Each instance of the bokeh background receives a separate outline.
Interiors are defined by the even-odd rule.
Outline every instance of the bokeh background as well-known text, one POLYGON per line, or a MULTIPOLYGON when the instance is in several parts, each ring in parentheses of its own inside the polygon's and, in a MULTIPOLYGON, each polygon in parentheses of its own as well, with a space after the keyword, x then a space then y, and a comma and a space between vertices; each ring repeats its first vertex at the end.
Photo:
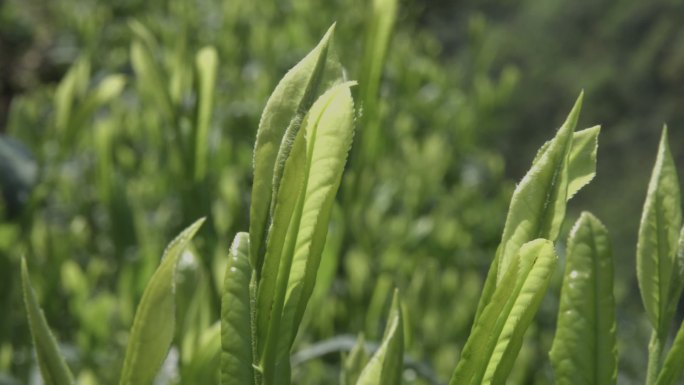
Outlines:
MULTIPOLYGON (((69 362, 83 384, 116 384, 133 310, 167 243, 183 228, 202 215, 209 218, 180 268, 178 337, 159 383, 216 383, 217 360, 200 356, 216 344, 210 337, 218 315, 218 297, 228 245, 236 232, 247 230, 253 144, 261 110, 280 77, 314 46, 331 23, 336 22, 335 52, 349 79, 368 79, 368 46, 375 15, 370 1, 138 0, 0 0, 0 384, 40 384, 21 298, 18 263, 26 255, 40 302, 69 362), (207 172, 197 175, 194 165, 200 89, 195 55, 207 45, 216 48, 219 60, 206 148, 207 172)), ((380 338, 391 289, 398 285, 405 303, 410 364, 405 373, 405 384, 445 384, 470 328, 484 276, 498 244, 511 194, 542 143, 552 137, 582 89, 586 93, 580 128, 601 124, 597 178, 570 203, 565 232, 583 209, 593 211, 609 228, 615 252, 621 385, 644 383, 649 329, 637 289, 634 264, 638 223, 661 128, 669 124, 671 147, 678 165, 684 164, 684 6, 682 0, 504 1, 400 0, 375 99, 359 95, 358 133, 333 215, 319 283, 295 349, 298 358, 294 371, 295 384, 331 384, 338 380, 341 353, 313 354, 318 342, 364 334, 370 342, 380 338), (365 134, 377 126, 378 137, 365 134)), ((554 381, 547 356, 553 336, 560 280, 559 269, 509 381, 513 384, 548 384, 554 381)), ((563 235, 557 249, 563 255, 563 235)))

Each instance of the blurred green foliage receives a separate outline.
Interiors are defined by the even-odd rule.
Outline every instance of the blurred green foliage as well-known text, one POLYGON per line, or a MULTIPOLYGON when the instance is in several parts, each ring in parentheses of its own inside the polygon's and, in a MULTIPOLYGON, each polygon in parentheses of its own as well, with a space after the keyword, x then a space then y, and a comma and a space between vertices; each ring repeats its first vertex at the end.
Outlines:
MULTIPOLYGON (((189 384, 208 382, 202 360, 194 359, 216 340, 220 284, 230 238, 248 225, 254 138, 260 113, 277 80, 310 49, 333 21, 338 21, 334 50, 350 79, 361 79, 356 98, 361 100, 354 148, 333 214, 317 286, 294 351, 341 334, 363 332, 367 341, 379 341, 393 288, 398 285, 408 314, 403 318, 408 355, 445 383, 470 329, 485 273, 498 244, 512 187, 581 87, 591 96, 586 113, 592 122, 605 122, 597 181, 579 201, 598 213, 615 235, 617 260, 633 260, 638 213, 648 172, 628 177, 652 156, 661 121, 682 122, 681 97, 672 90, 682 89, 683 38, 676 16, 683 8, 679 1, 609 3, 531 2, 399 2, 395 19, 381 20, 368 1, 190 1, 0 0, 0 131, 0 181, 2 185, 0 243, 0 384, 26 383, 37 371, 21 301, 20 257, 26 255, 39 300, 81 384, 112 384, 117 380, 135 307, 170 238, 198 217, 208 218, 180 265, 177 336, 167 375, 189 384), (395 26, 383 56, 380 33, 387 24, 395 26), (624 193, 615 197, 615 182, 624 193)), ((525 347, 511 381, 516 383, 549 382, 550 373, 546 358, 558 303, 546 299, 530 337, 542 341, 525 347)), ((321 384, 336 381, 342 362, 335 352, 293 367, 294 383, 321 384)), ((632 269, 622 271, 617 263, 617 301, 635 294, 632 269)), ((647 340, 647 320, 630 320, 619 334, 626 339, 647 340)), ((633 354, 621 368, 626 383, 644 373, 643 357, 633 354)), ((410 366, 404 375, 405 383, 426 384, 425 377, 410 366)), ((623 319, 642 312, 638 301, 631 301, 623 319)), ((559 274, 551 285, 558 291, 559 274)))

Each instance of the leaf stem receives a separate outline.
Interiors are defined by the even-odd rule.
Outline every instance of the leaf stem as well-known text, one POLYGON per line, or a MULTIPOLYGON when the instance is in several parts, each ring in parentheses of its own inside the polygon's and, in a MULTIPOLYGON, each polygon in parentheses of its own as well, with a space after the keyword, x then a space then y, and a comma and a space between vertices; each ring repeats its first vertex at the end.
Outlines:
POLYGON ((648 352, 649 352, 646 381, 646 385, 655 385, 660 369, 662 363, 663 341, 659 338, 656 330, 653 330, 649 344, 648 352))

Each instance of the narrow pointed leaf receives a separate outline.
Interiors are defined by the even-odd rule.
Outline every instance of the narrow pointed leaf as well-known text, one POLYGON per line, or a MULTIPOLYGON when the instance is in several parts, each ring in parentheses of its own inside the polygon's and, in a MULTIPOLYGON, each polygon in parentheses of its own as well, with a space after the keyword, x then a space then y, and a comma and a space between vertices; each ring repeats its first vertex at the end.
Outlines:
POLYGON ((250 282, 252 271, 249 262, 249 235, 245 233, 238 233, 235 238, 230 249, 229 258, 226 268, 221 310, 221 385, 245 385, 254 384, 253 359, 253 346, 251 325, 250 292, 250 282))
POLYGON ((674 299, 669 298, 670 287, 672 280, 681 223, 681 208, 679 182, 673 159, 669 149, 667 137, 667 128, 664 127, 654 168, 651 177, 641 219, 637 248, 637 276, 641 294, 647 315, 654 329, 661 340, 667 336, 672 319, 672 315, 668 313, 669 301, 674 299))
POLYGON ((198 79, 197 94, 198 99, 197 106, 195 128, 195 147, 194 151, 195 157, 195 163, 194 176, 197 181, 202 180, 206 174, 206 170, 209 127, 213 108, 213 102, 218 62, 218 56, 216 50, 212 47, 205 47, 198 52, 195 65, 198 79))
POLYGON ((145 289, 140 303, 137 309, 130 335, 119 385, 150 385, 154 379, 167 354, 173 339, 175 326, 175 282, 177 261, 204 221, 200 219, 184 230, 177 238, 172 241, 166 249, 160 265, 151 278, 145 289))
MULTIPOLYGON (((257 343, 259 357, 262 362, 267 338, 266 334, 274 322, 279 324, 282 310, 282 304, 278 305, 276 299, 279 280, 287 282, 287 277, 281 276, 289 272, 292 254, 286 242, 289 230, 298 226, 291 222, 298 222, 296 210, 302 192, 304 187, 306 166, 306 140, 303 131, 300 131, 295 140, 290 156, 286 162, 283 178, 276 201, 273 220, 269 232, 268 243, 261 276, 259 279, 257 299, 257 329, 262 337, 257 343)), ((294 239, 295 235, 291 235, 289 239, 294 239)))
POLYGON ((340 385, 355 385, 363 370, 368 363, 370 359, 368 352, 366 349, 364 335, 360 334, 357 339, 357 342, 347 356, 343 356, 343 362, 342 369, 340 373, 340 385))
MULTIPOLYGON (((304 118, 302 133, 306 140, 306 158, 304 170, 304 186, 293 214, 289 216, 290 220, 285 245, 281 250, 278 272, 270 307, 270 320, 268 326, 263 322, 266 318, 259 315, 262 321, 259 325, 267 330, 262 359, 265 379, 289 377, 290 350, 307 301, 311 294, 325 239, 329 217, 352 137, 353 108, 349 88, 353 83, 345 83, 334 87, 319 98, 304 118)), ((272 276, 272 247, 269 239, 262 283, 270 289, 272 282, 266 282, 267 276, 272 276)), ((284 191, 290 188, 286 169, 280 189, 284 191)), ((276 210, 276 219, 280 214, 276 210)))
POLYGON ((44 382, 48 385, 70 385, 74 383, 73 377, 64 359, 61 355, 56 341, 50 330, 44 315, 37 301, 32 287, 30 281, 26 264, 26 260, 22 258, 22 264, 21 271, 24 302, 26 308, 29 324, 39 366, 44 382))
POLYGON ((401 307, 397 291, 395 290, 390 310, 387 324, 381 345, 371 358, 359 377, 355 385, 375 385, 379 384, 388 385, 400 385, 401 383, 403 368, 403 352, 404 348, 403 333, 403 325, 401 307))
MULTIPOLYGON (((577 192, 569 189, 568 185, 573 184, 575 188, 581 188, 587 178, 581 166, 569 166, 573 145, 577 139, 577 148, 586 148, 579 144, 587 142, 583 136, 592 137, 594 131, 589 131, 585 134, 574 133, 583 99, 581 93, 566 120, 553 139, 545 143, 538 152, 529 171, 518 185, 511 200, 502 238, 486 279, 476 312, 475 325, 521 245, 537 238, 556 240, 563 220, 565 216, 566 204, 569 194, 577 192), (577 170, 571 173, 581 178, 570 180, 570 168, 577 170)), ((585 163, 593 164, 595 170, 595 160, 582 160, 584 156, 591 155, 591 151, 577 151, 580 160, 573 161, 572 164, 585 163)))
POLYGON ((522 244, 537 238, 545 238, 553 241, 557 238, 560 227, 565 215, 568 186, 568 156, 571 149, 573 133, 576 126, 583 98, 581 93, 572 110, 554 138, 538 160, 518 185, 512 197, 502 237, 500 258, 497 277, 499 282, 508 266, 522 244))
POLYGON ((657 378, 656 385, 675 385, 681 377, 684 370, 684 321, 678 331, 671 348, 666 357, 662 368, 657 378))
POLYGON ((523 245, 491 297, 491 301, 486 306, 477 320, 462 352, 461 357, 449 384, 455 385, 504 384, 520 349, 524 335, 532 320, 547 289, 556 261, 552 241, 537 239, 523 245))
POLYGON ((288 323, 284 332, 290 336, 290 346, 293 341, 315 284, 321 257, 326 238, 330 216, 353 137, 353 103, 349 87, 355 83, 344 83, 333 88, 324 94, 313 106, 306 120, 305 133, 307 140, 307 179, 301 217, 297 234, 294 256, 289 277, 286 302, 283 317, 288 323))
POLYGON ((366 31, 363 60, 360 80, 359 95, 364 113, 362 117, 364 130, 360 148, 362 155, 358 160, 372 163, 378 152, 378 148, 381 144, 381 127, 379 120, 379 91, 383 68, 389 47, 397 11, 397 0, 372 0, 372 9, 369 15, 369 24, 366 31))
POLYGON ((584 212, 573 228, 568 243, 567 259, 562 287, 556 333, 550 354, 556 377, 556 383, 560 385, 605 385, 616 384, 617 372, 616 325, 615 316, 615 300, 613 294, 613 264, 611 248, 607 231, 600 221, 591 214, 584 212))
POLYGON ((334 31, 333 25, 313 50, 284 76, 268 100, 259 124, 254 154, 254 175, 250 211, 250 262, 260 275, 263 243, 265 242, 269 211, 273 197, 280 189, 274 185, 275 179, 279 184, 280 176, 273 178, 276 173, 280 174, 291 149, 291 144, 298 131, 298 123, 314 101, 324 73, 329 43, 334 31))
POLYGON ((136 82, 146 94, 153 98, 157 108, 161 111, 166 118, 171 118, 174 114, 171 98, 160 73, 160 69, 148 47, 142 41, 134 40, 131 46, 131 61, 136 77, 136 82))

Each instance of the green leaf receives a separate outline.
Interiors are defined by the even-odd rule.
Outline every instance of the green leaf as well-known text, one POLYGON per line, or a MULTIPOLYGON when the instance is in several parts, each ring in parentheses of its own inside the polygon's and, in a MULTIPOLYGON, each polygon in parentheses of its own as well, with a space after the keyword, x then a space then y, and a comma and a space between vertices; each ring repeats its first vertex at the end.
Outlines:
POLYGON ((574 133, 572 145, 568 161, 568 183, 566 200, 570 200, 579 190, 591 182, 596 173, 597 155, 598 138, 600 131, 600 126, 595 126, 574 133))
POLYGON ((83 96, 87 89, 90 77, 90 62, 85 58, 80 58, 71 67, 58 86, 55 93, 55 122, 56 130, 63 134, 68 129, 70 121, 73 117, 72 109, 77 101, 79 96, 83 96))
POLYGON ((617 383, 617 361, 615 303, 613 292, 613 264, 611 248, 607 230, 599 220, 589 213, 583 212, 573 228, 568 241, 567 259, 561 294, 556 333, 550 354, 556 377, 556 384, 579 385, 608 385, 617 383))
POLYGON ((666 357, 662 368, 657 378, 656 385, 675 385, 680 378, 684 369, 684 321, 680 327, 671 348, 666 357))
POLYGON ((565 215, 567 200, 590 181, 595 171, 595 147, 590 146, 598 132, 598 126, 574 133, 583 99, 581 92, 566 120, 553 139, 545 143, 536 154, 531 168, 516 188, 512 197, 502 237, 486 279, 476 312, 475 324, 486 306, 521 245, 537 238, 556 240, 565 215))
POLYGON ((44 315, 35 297, 35 294, 31 285, 27 267, 26 260, 22 257, 22 271, 21 271, 24 302, 26 309, 31 333, 35 347, 37 359, 42 376, 46 384, 51 385, 70 385, 74 383, 73 377, 66 363, 61 355, 56 341, 50 330, 44 315))
POLYGON ((363 60, 360 75, 359 98, 364 112, 362 116, 364 129, 362 133, 363 137, 361 143, 362 157, 358 157, 359 161, 373 162, 378 152, 378 146, 382 144, 381 137, 381 126, 379 122, 379 90, 382 73, 391 39, 397 11, 397 0, 373 0, 372 9, 369 15, 369 21, 365 37, 363 60))
POLYGON ((401 307, 397 289, 395 290, 382 343, 359 376, 356 385, 400 385, 401 383, 403 368, 403 352, 404 348, 403 333, 403 327, 401 307))
POLYGON ((365 346, 365 339, 362 333, 357 337, 357 342, 347 356, 343 356, 343 362, 342 369, 340 373, 340 385, 355 385, 364 368, 369 362, 370 358, 365 346))
POLYGON ((641 219, 637 247, 637 276, 641 294, 648 318, 661 341, 667 337, 673 314, 670 310, 670 301, 676 301, 676 298, 670 298, 671 285, 673 284, 673 274, 678 270, 676 264, 676 254, 681 223, 681 207, 679 183, 675 166, 668 144, 667 127, 664 127, 654 168, 651 177, 641 219))
POLYGON ((177 261, 204 221, 200 219, 187 228, 175 239, 168 246, 164 252, 161 263, 147 284, 140 303, 137 309, 131 330, 120 381, 120 385, 147 385, 151 384, 166 356, 173 339, 175 326, 175 277, 177 261))
POLYGON ((142 93, 149 95, 153 100, 157 109, 168 119, 172 118, 175 114, 170 95, 164 81, 162 80, 164 76, 159 65, 155 61, 149 46, 138 40, 134 40, 131 45, 131 63, 136 76, 136 82, 142 93))
POLYGON ((197 96, 198 96, 195 127, 195 161, 194 177, 197 182, 205 178, 206 172, 208 140, 209 127, 213 108, 213 103, 218 63, 218 56, 215 47, 204 47, 198 53, 196 57, 195 64, 198 81, 197 88, 197 96))
POLYGON ((342 176, 354 133, 353 121, 354 117, 354 109, 350 88, 354 83, 348 82, 333 87, 318 99, 307 115, 304 125, 307 142, 307 172, 302 211, 295 246, 295 250, 288 281, 285 307, 283 317, 288 323, 283 331, 289 334, 291 346, 314 288, 328 229, 329 219, 342 176))
POLYGON ((568 117, 546 149, 518 185, 513 194, 504 229, 501 244, 500 259, 498 267, 497 282, 501 279, 521 245, 537 238, 542 238, 554 241, 557 237, 565 215, 568 187, 568 159, 572 143, 573 132, 576 126, 584 94, 580 94, 568 117))
MULTIPOLYGON (((183 364, 181 379, 183 384, 214 384, 219 383, 220 374, 220 360, 222 359, 221 348, 222 339, 221 336, 221 322, 217 322, 202 331, 199 339, 197 348, 193 353, 188 362, 183 364)), ((240 382, 240 384, 249 385, 251 382, 240 382)))
POLYGON ((304 131, 300 131, 296 138, 289 158, 287 159, 283 175, 283 182, 280 187, 276 201, 273 219, 271 224, 262 273, 258 281, 257 303, 257 328, 258 334, 257 347, 260 364, 264 362, 264 350, 269 341, 274 341, 280 321, 284 296, 284 289, 278 290, 287 281, 293 252, 296 235, 289 234, 297 229, 299 221, 301 194, 304 188, 306 165, 306 142, 304 131), (272 338, 269 340, 270 329, 274 329, 272 338))
POLYGON ((230 249, 229 258, 226 268, 221 310, 221 385, 245 385, 254 384, 253 357, 253 346, 251 325, 250 290, 250 282, 252 271, 249 262, 249 233, 238 233, 235 238, 230 249))
MULTIPOLYGON (((303 171, 303 188, 296 194, 282 193, 296 187, 297 181, 288 179, 288 170, 286 166, 277 200, 284 194, 292 201, 298 195, 297 206, 293 213, 281 217, 289 219, 284 248, 271 247, 271 236, 267 248, 262 279, 260 281, 259 313, 259 330, 267 331, 262 358, 265 379, 289 376, 289 352, 305 308, 313 288, 327 229, 331 209, 344 166, 352 135, 353 108, 349 87, 354 83, 343 83, 332 88, 318 99, 304 119, 302 132, 306 141, 305 167, 296 166, 298 171, 303 171), (279 264, 274 288, 273 282, 275 263, 279 264), (281 256, 278 260, 271 258, 279 252, 281 256)), ((276 209, 272 234, 277 234, 276 223, 281 215, 276 209)), ((282 234, 284 226, 277 233, 282 234)))
POLYGON ((520 349, 524 335, 534 316, 547 289, 556 261, 552 242, 544 239, 537 239, 523 245, 491 297, 491 301, 486 306, 477 320, 461 354, 461 358, 448 384, 455 385, 504 384, 520 349))
MULTIPOLYGON (((600 126, 594 126, 589 128, 579 131, 573 133, 573 139, 568 160, 568 185, 567 200, 569 201, 581 188, 585 186, 592 180, 596 173, 596 158, 598 142, 598 136, 600 132, 600 126)), ((553 140, 544 143, 533 160, 533 164, 538 162, 548 149, 553 140)))
POLYGON ((280 181, 285 162, 288 158, 302 118, 315 99, 324 73, 329 43, 334 31, 334 24, 314 49, 284 76, 269 99, 260 120, 254 153, 254 173, 250 211, 250 259, 252 266, 260 277, 262 262, 262 252, 266 236, 265 232, 268 226, 269 208, 273 213, 275 206, 274 197, 278 193, 280 181))

